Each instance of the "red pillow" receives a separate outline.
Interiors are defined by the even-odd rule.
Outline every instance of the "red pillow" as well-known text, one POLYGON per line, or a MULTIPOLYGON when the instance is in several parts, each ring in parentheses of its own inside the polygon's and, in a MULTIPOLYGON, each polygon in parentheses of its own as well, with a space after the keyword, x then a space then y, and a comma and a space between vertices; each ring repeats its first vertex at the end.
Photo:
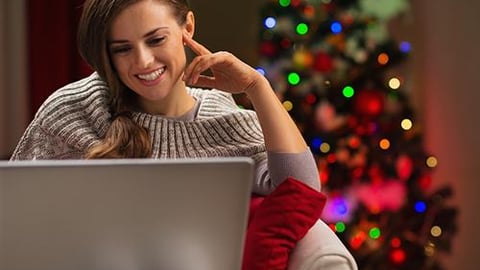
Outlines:
POLYGON ((318 220, 325 204, 326 197, 321 193, 301 182, 292 178, 288 178, 270 194, 264 198, 252 197, 249 222, 246 237, 242 269, 245 270, 274 270, 287 269, 289 256, 296 244, 318 220))

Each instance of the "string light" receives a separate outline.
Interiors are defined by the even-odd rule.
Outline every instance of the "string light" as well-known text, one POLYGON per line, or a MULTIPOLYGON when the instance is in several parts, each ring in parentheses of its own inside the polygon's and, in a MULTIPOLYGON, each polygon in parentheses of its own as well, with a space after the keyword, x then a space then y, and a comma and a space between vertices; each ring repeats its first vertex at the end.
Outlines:
POLYGON ((340 22, 336 21, 335 21, 331 24, 330 28, 332 32, 332 33, 337 34, 341 33, 342 31, 342 26, 340 22))
POLYGON ((275 18, 273 17, 267 17, 266 19, 265 17, 264 24, 267 29, 272 29, 276 26, 277 22, 275 18))
POLYGON ((405 251, 402 249, 394 249, 390 254, 390 258, 394 263, 399 264, 403 263, 405 261, 406 257, 405 251))
POLYGON ((342 233, 346 230, 346 226, 344 222, 337 222, 335 225, 335 231, 341 233, 342 233))
POLYGON ((412 128, 413 124, 411 120, 409 119, 403 119, 401 122, 401 127, 405 130, 410 130, 412 128))
POLYGON ((410 43, 406 41, 402 41, 401 43, 400 41, 399 47, 400 51, 402 51, 404 53, 409 53, 411 50, 411 45, 410 43))
POLYGON ((377 60, 380 65, 385 65, 389 62, 389 58, 388 54, 384 53, 382 53, 378 55, 377 60))
POLYGON ((316 149, 320 148, 320 147, 323 142, 320 138, 316 137, 318 138, 314 138, 311 143, 312 147, 316 149))
POLYGON ((393 237, 395 238, 392 238, 391 242, 391 246, 395 248, 399 248, 401 245, 401 240, 397 237, 393 237))
POLYGON ((371 229, 370 228, 369 234, 370 238, 374 239, 378 239, 381 235, 381 232, 379 228, 375 227, 371 229))
POLYGON ((417 201, 414 206, 416 212, 419 213, 424 213, 426 211, 427 207, 426 203, 422 201, 417 201))
POLYGON ((327 143, 322 143, 319 148, 322 153, 327 153, 329 152, 331 148, 329 144, 327 143))
POLYGON ((397 90, 400 86, 401 84, 399 79, 394 77, 389 80, 389 87, 394 90, 397 90))
POLYGON ((292 85, 298 85, 300 82, 300 78, 299 74, 295 72, 292 72, 288 74, 288 82, 292 85))
POLYGON ((279 2, 280 6, 284 7, 288 7, 290 5, 291 1, 289 0, 279 0, 279 2))
POLYGON ((426 159, 426 165, 430 168, 434 168, 438 165, 438 161, 437 160, 434 156, 431 156, 426 159))
POLYGON ((308 34, 307 33, 309 29, 307 24, 303 23, 299 23, 296 28, 296 30, 297 34, 302 35, 308 34))
POLYGON ((291 111, 293 108, 293 104, 292 102, 287 100, 288 101, 284 101, 283 104, 284 108, 288 111, 291 111))
POLYGON ((264 69, 261 67, 257 67, 256 70, 258 72, 261 74, 263 75, 261 76, 265 76, 266 72, 265 69, 264 69))
POLYGON ((355 92, 353 87, 349 86, 347 86, 343 88, 342 92, 344 96, 344 97, 349 98, 353 97, 355 92))
POLYGON ((442 233, 442 229, 438 226, 433 226, 430 231, 431 235, 434 237, 440 237, 442 233))
POLYGON ((379 145, 381 149, 386 150, 390 148, 390 141, 388 139, 384 138, 385 139, 380 140, 379 145))

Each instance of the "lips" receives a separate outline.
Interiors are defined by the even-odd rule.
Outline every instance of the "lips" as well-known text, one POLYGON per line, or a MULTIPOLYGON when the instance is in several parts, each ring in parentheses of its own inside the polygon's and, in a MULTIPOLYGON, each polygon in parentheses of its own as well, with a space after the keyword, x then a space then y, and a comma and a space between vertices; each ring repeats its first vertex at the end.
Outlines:
POLYGON ((166 68, 167 67, 162 67, 162 68, 155 70, 149 73, 135 75, 140 79, 146 81, 153 81, 157 79, 165 72, 166 68))

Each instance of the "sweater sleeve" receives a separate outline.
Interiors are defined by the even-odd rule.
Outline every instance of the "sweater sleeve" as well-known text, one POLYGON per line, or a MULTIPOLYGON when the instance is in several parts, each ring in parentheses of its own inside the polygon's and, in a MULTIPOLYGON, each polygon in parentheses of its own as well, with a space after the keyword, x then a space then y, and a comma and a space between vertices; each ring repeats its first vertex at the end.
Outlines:
POLYGON ((321 191, 320 182, 320 178, 313 155, 309 149, 308 149, 303 152, 294 154, 288 153, 283 153, 267 152, 265 158, 256 160, 255 176, 254 181, 254 188, 253 192, 260 195, 265 195, 269 194, 285 180, 290 177, 298 180, 318 191, 321 191))
POLYGON ((11 161, 18 160, 52 159, 73 159, 82 157, 80 153, 66 144, 62 138, 52 135, 39 124, 37 120, 33 120, 27 128, 16 147, 10 159, 11 161))

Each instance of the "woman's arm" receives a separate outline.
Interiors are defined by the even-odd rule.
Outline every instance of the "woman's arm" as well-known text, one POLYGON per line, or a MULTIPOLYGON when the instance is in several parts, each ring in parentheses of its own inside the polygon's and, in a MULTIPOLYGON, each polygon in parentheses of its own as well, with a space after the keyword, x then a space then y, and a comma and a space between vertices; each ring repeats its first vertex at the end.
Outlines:
POLYGON ((184 41, 198 56, 194 58, 185 71, 184 80, 189 84, 202 87, 214 88, 232 93, 246 93, 250 99, 258 116, 264 135, 267 151, 281 153, 300 153, 307 150, 307 146, 302 136, 297 127, 275 94, 267 79, 254 69, 231 54, 227 52, 220 52, 212 53, 206 48, 188 36, 184 34, 184 41), (213 76, 207 76, 200 74, 208 69, 212 71, 213 76))

